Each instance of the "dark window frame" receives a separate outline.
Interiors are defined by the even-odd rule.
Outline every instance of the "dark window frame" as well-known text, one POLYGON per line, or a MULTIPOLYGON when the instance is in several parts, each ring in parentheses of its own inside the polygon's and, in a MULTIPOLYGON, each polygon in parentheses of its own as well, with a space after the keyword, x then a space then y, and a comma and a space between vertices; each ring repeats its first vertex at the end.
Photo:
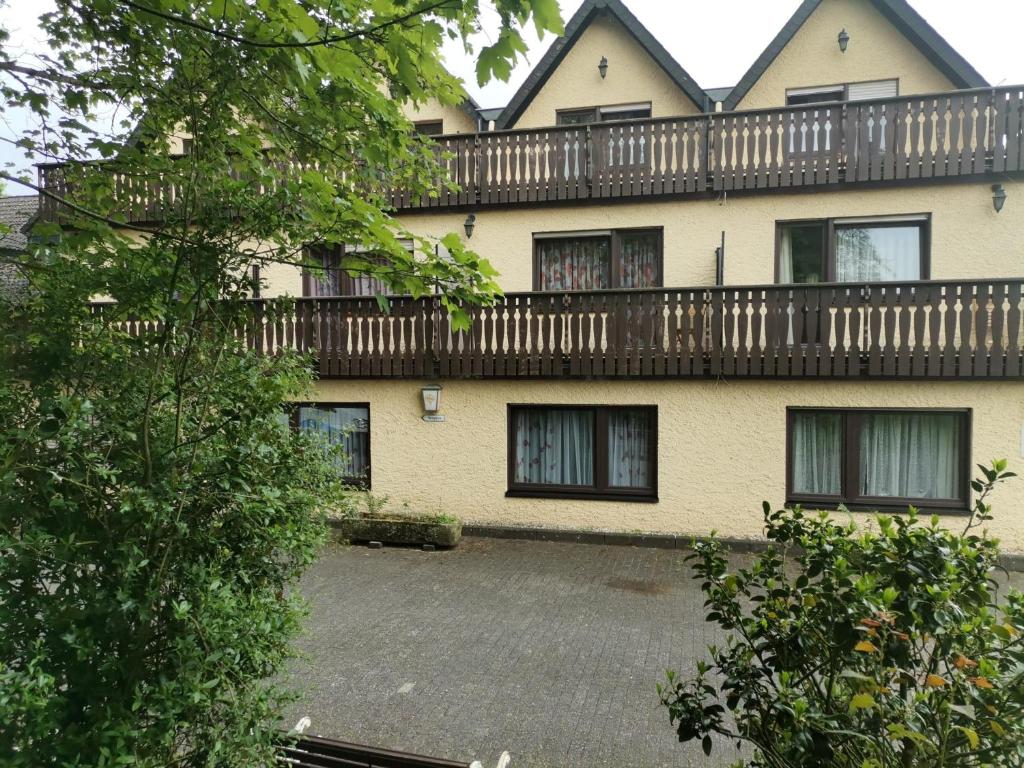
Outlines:
POLYGON ((351 290, 355 280, 367 276, 361 274, 353 277, 346 269, 341 268, 340 263, 346 251, 346 246, 338 244, 330 247, 322 246, 308 246, 304 249, 306 260, 310 259, 313 248, 320 250, 323 274, 328 277, 333 273, 336 277, 337 292, 330 294, 321 294, 314 291, 313 287, 315 283, 320 282, 319 276, 320 272, 303 267, 301 288, 303 298, 343 297, 348 298, 372 298, 376 295, 358 294, 351 290), (334 265, 328 264, 328 260, 337 260, 334 265))
POLYGON ((930 280, 932 214, 928 212, 869 216, 775 220, 774 283, 780 285, 805 285, 800 283, 781 283, 781 255, 782 233, 784 227, 796 225, 800 226, 819 225, 824 231, 822 261, 824 268, 822 282, 828 283, 835 282, 836 268, 836 231, 846 228, 869 227, 876 228, 917 226, 920 230, 920 275, 918 280, 930 280), (897 216, 905 218, 899 221, 889 218, 897 216), (847 223, 852 219, 856 219, 858 223, 847 223))
POLYGON ((372 490, 372 427, 371 404, 367 402, 313 401, 296 401, 288 404, 287 410, 289 425, 294 431, 298 432, 300 428, 299 419, 299 410, 303 407, 330 408, 366 408, 367 434, 367 470, 365 478, 351 477, 342 477, 341 482, 363 490, 372 490))
POLYGON ((607 123, 632 120, 647 120, 652 118, 653 112, 653 102, 626 102, 618 104, 609 104, 561 109, 557 109, 555 115, 555 125, 569 127, 575 125, 586 125, 607 123), (620 107, 639 105, 641 110, 645 106, 649 114, 641 117, 607 117, 603 116, 603 110, 615 110, 620 107), (586 119, 581 122, 567 124, 562 122, 563 115, 589 115, 590 119, 586 119))
POLYGON ((841 504, 854 511, 905 511, 910 504, 922 510, 954 514, 970 514, 970 505, 972 410, 968 408, 851 408, 805 407, 786 407, 785 494, 787 504, 811 505, 821 509, 835 509, 841 504), (904 497, 859 496, 859 442, 861 421, 864 416, 886 413, 922 413, 929 414, 952 413, 961 417, 960 452, 960 498, 955 500, 937 499, 918 499, 904 497), (840 414, 841 418, 842 439, 839 495, 799 493, 793 490, 793 427, 798 413, 840 414))
POLYGON ((564 404, 508 403, 507 408, 507 497, 629 501, 652 503, 658 502, 658 407, 654 405, 584 405, 564 404), (514 418, 516 412, 523 410, 572 410, 589 411, 593 413, 594 441, 594 487, 543 484, 516 483, 515 478, 516 445, 515 441, 514 418), (650 465, 651 488, 639 489, 609 487, 608 482, 608 416, 611 411, 642 410, 648 413, 651 426, 648 449, 650 465))
POLYGON ((414 128, 417 133, 423 136, 438 136, 444 134, 444 123, 443 119, 435 119, 431 120, 422 120, 413 122, 414 128))
MULTIPOLYGON (((815 105, 842 102, 840 103, 850 102, 849 96, 850 86, 861 85, 868 83, 890 82, 895 80, 896 86, 896 96, 887 98, 897 98, 901 95, 900 78, 896 77, 890 77, 831 84, 825 84, 818 86, 801 86, 791 89, 787 88, 784 95, 786 107, 805 107, 815 105), (842 95, 839 99, 825 99, 802 102, 794 104, 790 103, 790 90, 804 90, 813 89, 820 91, 823 95, 827 93, 834 93, 840 90, 842 95)), ((802 96, 810 96, 816 94, 794 94, 798 99, 802 96)))
POLYGON ((664 227, 634 227, 599 231, 608 231, 609 235, 599 234, 589 234, 595 230, 580 230, 576 232, 533 232, 533 270, 532 283, 534 292, 555 293, 563 293, 563 290, 551 291, 543 291, 540 287, 540 256, 538 250, 538 242, 546 240, 577 239, 610 237, 609 260, 610 273, 607 290, 635 290, 619 288, 620 276, 621 239, 623 235, 638 234, 655 234, 657 238, 657 254, 655 284, 649 288, 661 288, 664 284, 664 227))

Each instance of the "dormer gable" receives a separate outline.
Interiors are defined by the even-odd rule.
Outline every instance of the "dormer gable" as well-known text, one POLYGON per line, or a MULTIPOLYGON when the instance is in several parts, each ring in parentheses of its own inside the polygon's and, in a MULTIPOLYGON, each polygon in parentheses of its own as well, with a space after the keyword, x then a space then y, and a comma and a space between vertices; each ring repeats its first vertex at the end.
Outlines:
POLYGON ((651 117, 698 114, 707 107, 707 95, 620 0, 586 0, 566 26, 564 35, 556 39, 496 121, 497 128, 526 128, 556 125, 560 112, 593 110, 595 118, 613 119, 616 110, 633 108, 631 114, 649 107, 651 117), (603 60, 608 64, 603 72, 599 66, 603 60))
POLYGON ((786 104, 787 91, 798 91, 830 86, 837 90, 864 83, 894 83, 899 94, 925 93, 988 86, 983 77, 904 0, 805 0, 757 59, 722 104, 726 110, 779 107, 786 104), (838 44, 839 33, 844 30, 849 37, 845 52, 838 44))

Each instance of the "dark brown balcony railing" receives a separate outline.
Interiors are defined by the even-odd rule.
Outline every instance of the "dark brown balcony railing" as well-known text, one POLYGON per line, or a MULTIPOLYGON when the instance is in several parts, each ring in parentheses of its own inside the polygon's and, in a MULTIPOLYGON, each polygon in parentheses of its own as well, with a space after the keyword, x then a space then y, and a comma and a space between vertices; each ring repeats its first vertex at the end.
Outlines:
MULTIPOLYGON (((523 204, 543 202, 700 195, 737 190, 759 190, 858 183, 895 182, 1024 172, 1024 86, 1003 87, 860 101, 599 124, 437 137, 436 150, 444 170, 457 189, 448 189, 439 179, 436 193, 415 197, 397 190, 390 196, 396 210, 523 204)), ((118 177, 114 192, 123 198, 128 222, 154 221, 177 199, 176 190, 165 184, 143 183, 118 177)), ((41 186, 59 195, 65 193, 61 165, 42 165, 39 170, 41 186)), ((45 196, 42 201, 43 215, 55 216, 59 205, 45 196)))
MULTIPOLYGON (((738 286, 557 293, 510 293, 486 307, 467 306, 472 322, 469 331, 455 331, 438 298, 391 298, 391 312, 381 313, 375 298, 320 298, 252 300, 251 321, 243 332, 249 347, 267 355, 293 349, 313 355, 321 378, 675 378, 698 377, 782 378, 912 378, 1003 379, 1024 378, 1024 279, 990 279, 901 283, 738 286)), ((128 331, 141 336, 154 326, 130 322, 128 331)))

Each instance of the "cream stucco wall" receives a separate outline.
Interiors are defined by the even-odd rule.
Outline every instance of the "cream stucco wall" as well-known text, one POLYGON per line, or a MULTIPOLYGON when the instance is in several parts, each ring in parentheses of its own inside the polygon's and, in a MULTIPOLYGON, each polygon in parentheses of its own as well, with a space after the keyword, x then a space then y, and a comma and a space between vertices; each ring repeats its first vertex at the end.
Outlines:
POLYGON ((466 133, 474 133, 478 130, 476 122, 461 106, 441 103, 437 98, 432 97, 420 105, 405 104, 402 108, 403 114, 413 122, 443 120, 443 133, 447 134, 466 133))
MULTIPOLYGON (((421 421, 420 381, 327 381, 318 383, 315 396, 322 401, 371 403, 372 492, 389 495, 396 507, 406 500, 414 510, 450 512, 471 523, 693 534, 706 534, 713 529, 725 536, 749 538, 761 534, 761 500, 784 503, 786 407, 791 406, 859 407, 944 407, 972 409, 972 463, 987 463, 994 458, 1009 458, 1011 471, 1024 472, 1020 434, 1024 423, 1024 385, 1018 383, 919 382, 691 381, 632 382, 500 381, 443 381, 442 424, 421 421), (655 404, 658 409, 658 503, 507 498, 507 404, 655 404)), ((1000 487, 993 497, 996 515, 991 527, 1010 550, 1024 551, 1024 478, 1000 487)), ((962 526, 962 517, 949 517, 951 526, 962 526)))
POLYGON ((953 89, 953 84, 908 40, 866 0, 823 0, 790 41, 736 107, 740 110, 784 106, 786 89, 894 78, 899 78, 899 94, 928 93, 953 89), (844 27, 850 36, 848 50, 842 54, 837 43, 837 36, 844 27))
MULTIPOLYGON (((990 183, 907 186, 883 189, 735 196, 724 200, 698 200, 478 210, 474 235, 467 245, 486 258, 500 271, 499 284, 507 291, 532 291, 532 233, 634 227, 664 227, 664 285, 672 288, 713 284, 715 267, 714 250, 724 229, 726 233, 725 284, 757 284, 774 282, 775 222, 796 219, 929 213, 931 217, 931 276, 935 279, 1024 276, 1024 183, 1005 181, 1009 198, 1001 214, 993 210, 990 183)), ((399 221, 418 235, 440 237, 449 232, 462 233, 466 212, 402 215, 399 221)), ((265 295, 300 294, 301 288, 298 271, 283 267, 273 269, 265 295)))
POLYGON ((552 126, 556 123, 556 110, 625 104, 651 101, 653 117, 660 117, 698 114, 700 110, 617 21, 608 17, 600 17, 587 27, 514 125, 508 128, 530 128, 552 126), (603 56, 609 60, 606 79, 599 77, 598 64, 603 56))

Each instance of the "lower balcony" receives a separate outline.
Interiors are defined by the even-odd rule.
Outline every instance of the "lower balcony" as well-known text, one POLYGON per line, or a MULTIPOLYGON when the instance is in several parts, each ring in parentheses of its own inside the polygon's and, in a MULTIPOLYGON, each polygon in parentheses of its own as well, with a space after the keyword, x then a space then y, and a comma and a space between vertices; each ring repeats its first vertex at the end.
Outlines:
POLYGON ((249 346, 266 355, 289 349, 312 354, 321 378, 709 378, 841 378, 1024 379, 1024 279, 893 283, 740 286, 553 293, 508 293, 487 307, 467 307, 473 323, 468 331, 453 331, 448 315, 437 298, 394 297, 386 314, 373 297, 259 299, 251 301, 252 321, 246 332, 249 346))

